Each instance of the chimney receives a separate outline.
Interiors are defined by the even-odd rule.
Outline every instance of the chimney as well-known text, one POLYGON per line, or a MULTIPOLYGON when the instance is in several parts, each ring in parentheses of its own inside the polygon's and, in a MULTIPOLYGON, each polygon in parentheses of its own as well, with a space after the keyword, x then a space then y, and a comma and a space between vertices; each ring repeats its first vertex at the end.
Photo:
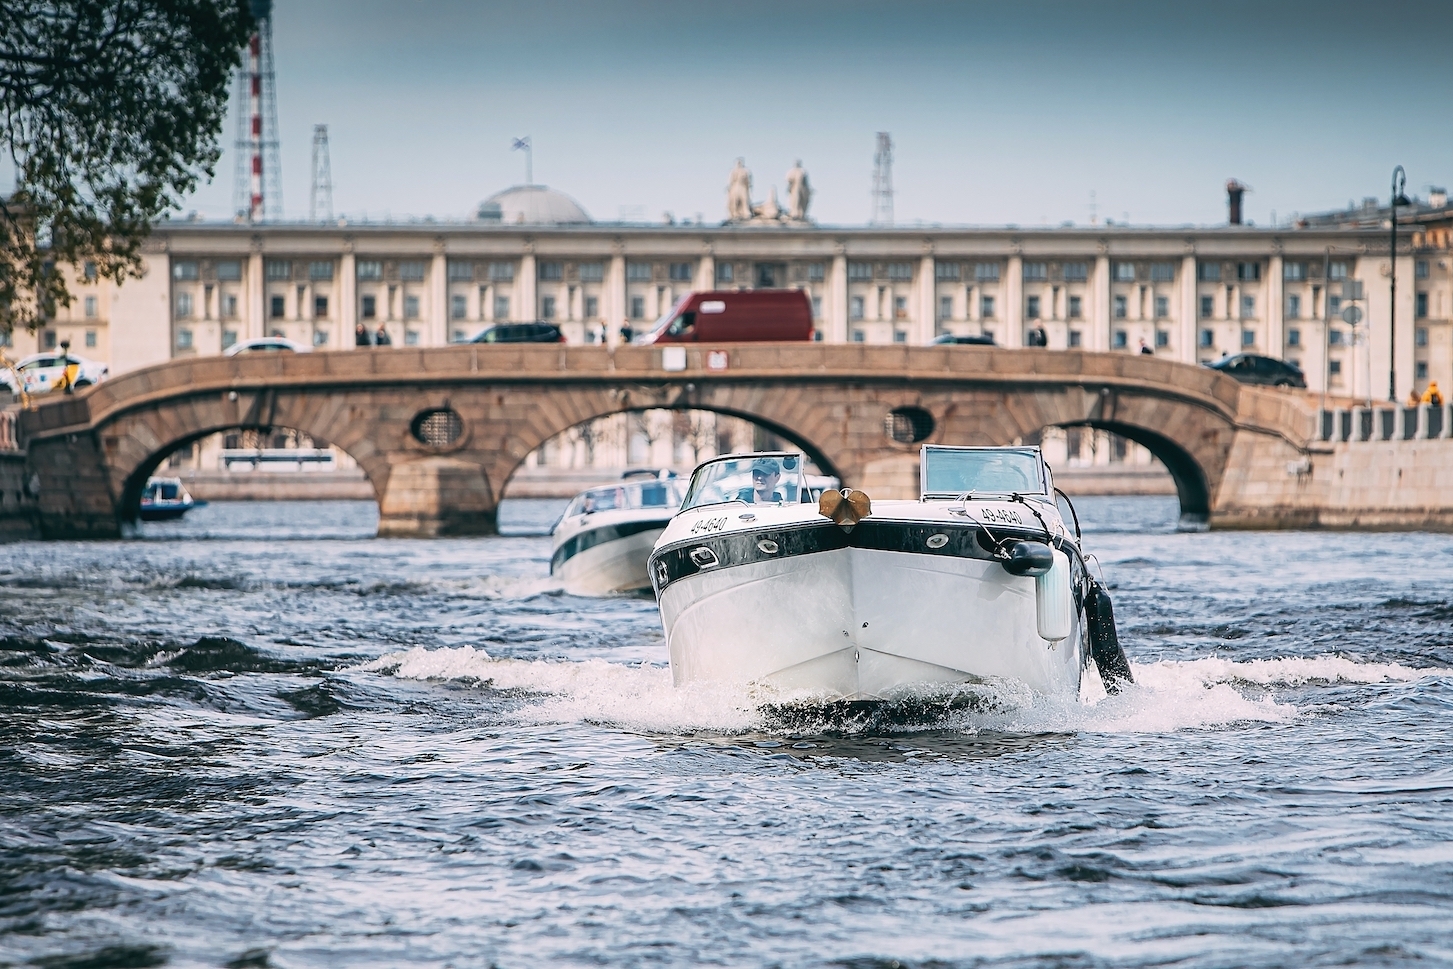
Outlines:
POLYGON ((1242 199, 1244 192, 1248 190, 1246 186, 1235 179, 1230 179, 1226 184, 1229 208, 1229 225, 1241 225, 1243 221, 1242 216, 1242 199))

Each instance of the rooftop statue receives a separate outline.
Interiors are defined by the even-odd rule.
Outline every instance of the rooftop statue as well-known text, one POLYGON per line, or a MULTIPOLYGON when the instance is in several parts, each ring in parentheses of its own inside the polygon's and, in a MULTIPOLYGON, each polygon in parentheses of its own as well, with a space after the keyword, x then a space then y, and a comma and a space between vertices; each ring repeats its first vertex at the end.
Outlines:
POLYGON ((803 168, 800 158, 786 176, 787 191, 789 207, 787 213, 790 220, 798 222, 807 222, 807 213, 811 197, 811 190, 807 174, 803 168))
POLYGON ((751 174, 744 164, 744 158, 738 158, 730 174, 727 189, 727 199, 728 221, 749 221, 753 215, 751 200, 751 174))

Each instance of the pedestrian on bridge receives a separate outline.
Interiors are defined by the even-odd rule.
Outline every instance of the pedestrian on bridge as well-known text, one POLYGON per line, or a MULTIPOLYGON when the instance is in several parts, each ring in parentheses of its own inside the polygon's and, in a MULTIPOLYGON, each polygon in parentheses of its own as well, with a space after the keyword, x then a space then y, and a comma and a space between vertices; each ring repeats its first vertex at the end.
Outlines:
POLYGON ((384 323, 380 323, 376 331, 374 344, 378 346, 389 346, 393 343, 384 323))
POLYGON ((361 322, 356 324, 355 337, 355 346, 362 347, 370 346, 372 342, 370 335, 365 325, 361 322))

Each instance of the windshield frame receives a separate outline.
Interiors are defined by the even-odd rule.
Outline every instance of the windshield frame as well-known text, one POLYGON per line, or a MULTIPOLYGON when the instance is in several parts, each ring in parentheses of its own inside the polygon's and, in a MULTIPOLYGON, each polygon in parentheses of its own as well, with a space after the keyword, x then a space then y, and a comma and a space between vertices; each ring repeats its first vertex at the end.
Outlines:
MULTIPOLYGON (((764 451, 723 455, 702 463, 693 471, 681 505, 681 512, 699 508, 723 504, 738 503, 750 506, 781 507, 814 501, 806 480, 806 455, 798 451, 764 451), (739 497, 725 497, 709 500, 694 500, 706 487, 721 479, 711 476, 713 467, 729 462, 746 464, 749 470, 751 463, 765 459, 795 459, 796 470, 784 468, 778 487, 784 489, 782 501, 775 502, 749 502, 739 497), (786 496, 795 488, 797 496, 795 500, 786 496), (794 484, 787 483, 795 479, 794 484)), ((745 483, 750 484, 750 475, 745 483)))
POLYGON ((1017 494, 1047 496, 1051 494, 1047 470, 1040 447, 1032 446, 972 446, 924 445, 920 454, 920 500, 958 498, 964 494, 1005 495, 1017 494), (929 465, 931 452, 988 452, 1024 455, 1033 459, 1037 470, 1038 487, 1034 490, 1023 489, 1010 491, 989 490, 959 491, 930 491, 928 486, 929 476, 929 465))
POLYGON ((573 497, 561 516, 562 520, 588 514, 598 514, 617 511, 679 510, 685 495, 684 482, 679 477, 664 478, 633 479, 587 489, 573 497), (667 500, 665 504, 644 504, 641 499, 646 488, 665 490, 667 500), (591 498, 611 496, 611 507, 592 508, 588 513, 585 509, 591 498), (625 501, 618 503, 614 500, 618 493, 625 501))

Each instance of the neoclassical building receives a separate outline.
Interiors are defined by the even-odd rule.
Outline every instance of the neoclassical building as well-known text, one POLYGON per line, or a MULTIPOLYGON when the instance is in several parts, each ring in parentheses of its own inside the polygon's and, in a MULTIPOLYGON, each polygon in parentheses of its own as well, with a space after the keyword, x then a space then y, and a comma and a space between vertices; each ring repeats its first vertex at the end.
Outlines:
POLYGON ((317 224, 172 221, 159 224, 146 250, 147 275, 118 288, 77 278, 77 301, 38 334, 15 339, 17 352, 67 339, 82 354, 110 361, 115 373, 186 355, 219 353, 237 341, 276 333, 320 349, 353 349, 357 327, 388 333, 394 346, 433 345, 468 339, 495 322, 543 319, 558 323, 570 342, 616 341, 625 322, 638 331, 692 290, 791 287, 810 295, 821 341, 926 344, 940 333, 991 334, 1001 346, 1020 347, 1043 335, 1049 347, 1133 353, 1144 349, 1190 363, 1244 350, 1289 359, 1302 367, 1312 388, 1340 395, 1385 397, 1394 345, 1399 397, 1434 380, 1453 386, 1453 292, 1446 198, 1415 211, 1397 258, 1397 335, 1390 341, 1387 223, 1367 209, 1305 221, 1300 227, 1149 227, 1110 225, 1050 227, 831 226, 806 223, 647 224, 595 222, 567 195, 541 186, 518 186, 485 200, 472 220, 317 224), (1358 327, 1343 322, 1342 312, 1354 304, 1363 317, 1358 327))

